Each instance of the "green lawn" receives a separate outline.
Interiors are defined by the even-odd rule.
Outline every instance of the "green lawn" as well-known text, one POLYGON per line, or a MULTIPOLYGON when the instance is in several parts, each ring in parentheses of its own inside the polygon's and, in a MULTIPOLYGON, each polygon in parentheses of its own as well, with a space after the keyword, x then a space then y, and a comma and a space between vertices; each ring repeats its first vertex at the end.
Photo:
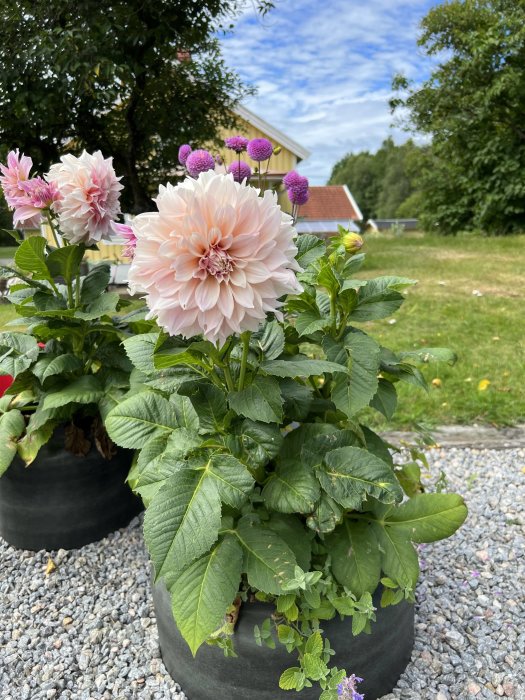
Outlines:
MULTIPOLYGON (((367 324, 367 330, 383 344, 398 350, 422 347, 448 346, 456 352, 459 358, 456 366, 436 365, 423 367, 429 383, 436 378, 440 386, 432 387, 428 395, 408 385, 400 386, 400 402, 394 423, 398 426, 409 426, 417 422, 433 425, 477 422, 507 425, 525 420, 525 346, 524 335, 525 289, 523 274, 525 267, 525 237, 493 238, 395 237, 367 237, 365 248, 367 259, 362 275, 369 277, 381 274, 406 276, 419 280, 418 284, 409 290, 405 304, 393 318, 367 324), (484 380, 491 382, 486 390, 479 391, 479 383, 484 380), (483 296, 471 294, 476 290, 483 296)), ((0 307, 0 329, 15 316, 10 305, 2 303, 0 307)), ((375 413, 373 419, 378 427, 384 427, 375 413)))
POLYGON ((364 275, 394 274, 417 279, 419 283, 408 291, 406 302, 393 318, 370 324, 368 330, 383 344, 397 350, 421 347, 448 346, 458 354, 458 362, 454 367, 435 365, 425 367, 424 372, 428 380, 440 380, 427 396, 407 385, 401 386, 399 406, 395 421, 398 425, 407 426, 416 422, 424 422, 430 425, 479 422, 506 425, 525 420, 525 349, 524 330, 525 288, 523 277, 525 266, 525 237, 489 238, 470 237, 460 238, 430 236, 393 237, 367 237, 365 248, 367 259, 364 269, 364 275), (482 380, 489 380, 488 388, 481 392, 478 387, 482 380))
POLYGON ((0 260, 9 260, 13 258, 15 253, 17 249, 17 246, 11 246, 7 247, 0 247, 0 260))

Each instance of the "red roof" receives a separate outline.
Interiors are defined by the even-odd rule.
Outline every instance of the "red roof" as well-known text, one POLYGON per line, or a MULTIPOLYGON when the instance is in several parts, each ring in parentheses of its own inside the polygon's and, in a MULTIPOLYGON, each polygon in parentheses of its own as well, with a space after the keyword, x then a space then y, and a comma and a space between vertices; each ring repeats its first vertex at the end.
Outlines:
POLYGON ((341 185, 332 185, 328 186, 311 186, 309 189, 309 198, 308 202, 300 207, 299 216, 304 220, 352 220, 356 221, 361 220, 362 216, 347 189, 341 185))

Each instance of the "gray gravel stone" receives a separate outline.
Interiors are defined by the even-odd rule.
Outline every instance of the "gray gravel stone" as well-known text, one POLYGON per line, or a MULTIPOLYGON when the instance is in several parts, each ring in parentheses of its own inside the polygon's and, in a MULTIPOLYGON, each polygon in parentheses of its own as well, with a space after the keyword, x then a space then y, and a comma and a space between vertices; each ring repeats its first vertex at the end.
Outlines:
MULTIPOLYGON (((0 700, 55 698, 59 700, 184 700, 183 691, 167 674, 160 657, 149 582, 149 567, 138 520, 125 529, 80 550, 30 553, 15 550, 0 539, 0 700), (58 568, 46 578, 45 569, 50 555, 58 568)), ((444 469, 450 488, 463 494, 470 509, 467 524, 451 540, 420 546, 422 574, 417 593, 415 646, 411 662, 393 691, 381 700, 493 700, 500 697, 525 700, 525 531, 525 449, 489 450, 448 448, 428 451, 430 472, 435 479, 444 469)))

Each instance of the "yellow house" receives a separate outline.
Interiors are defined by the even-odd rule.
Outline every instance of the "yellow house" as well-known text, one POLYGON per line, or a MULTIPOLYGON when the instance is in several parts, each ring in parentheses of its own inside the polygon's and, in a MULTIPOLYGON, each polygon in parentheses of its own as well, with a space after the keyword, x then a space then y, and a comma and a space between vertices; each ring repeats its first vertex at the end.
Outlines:
MULTIPOLYGON (((238 118, 239 126, 234 132, 223 132, 222 138, 239 134, 251 139, 258 138, 266 138, 270 140, 274 147, 281 147, 279 154, 271 158, 266 179, 270 186, 277 187, 286 173, 296 168, 299 162, 309 156, 309 151, 278 129, 264 120, 247 108, 241 105, 234 109, 238 118)), ((129 259, 122 257, 123 243, 116 238, 109 242, 102 241, 98 245, 99 251, 87 251, 86 258, 91 263, 106 261, 112 263, 112 282, 117 284, 126 282, 129 259)), ((225 148, 218 151, 227 164, 232 161, 232 152, 225 148)), ((284 195, 280 200, 282 207, 288 210, 289 202, 284 195)), ((50 243, 54 244, 50 231, 46 229, 45 234, 50 243)))

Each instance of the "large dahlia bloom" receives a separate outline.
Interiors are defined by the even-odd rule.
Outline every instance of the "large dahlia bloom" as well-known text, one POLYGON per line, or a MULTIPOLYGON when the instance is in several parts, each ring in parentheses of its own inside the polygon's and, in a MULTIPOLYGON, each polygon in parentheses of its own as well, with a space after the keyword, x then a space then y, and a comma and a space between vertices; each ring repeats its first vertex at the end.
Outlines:
POLYGON ((47 179, 56 184, 62 199, 54 204, 55 211, 59 214, 60 230, 64 238, 74 243, 83 243, 89 245, 110 237, 112 221, 120 214, 119 192, 123 188, 115 174, 112 164, 112 158, 105 159, 100 151, 90 154, 85 151, 78 157, 69 154, 61 157, 61 162, 51 166, 47 179))
POLYGON ((29 174, 32 167, 32 158, 19 153, 19 149, 8 153, 7 165, 0 164, 0 183, 7 203, 10 209, 14 210, 13 224, 15 228, 38 228, 42 220, 42 215, 40 209, 34 207, 25 189, 26 184, 32 182, 29 178, 29 174))
POLYGON ((275 192, 266 191, 260 198, 256 189, 234 181, 233 176, 207 171, 194 180, 189 178, 177 186, 161 186, 156 200, 158 212, 137 215, 132 224, 138 241, 129 274, 132 292, 145 292, 150 313, 168 333, 189 338, 202 334, 207 340, 224 342, 231 334, 256 330, 269 312, 278 312, 280 296, 302 291, 294 273, 300 269, 295 259, 297 251, 291 217, 280 209, 275 192))

